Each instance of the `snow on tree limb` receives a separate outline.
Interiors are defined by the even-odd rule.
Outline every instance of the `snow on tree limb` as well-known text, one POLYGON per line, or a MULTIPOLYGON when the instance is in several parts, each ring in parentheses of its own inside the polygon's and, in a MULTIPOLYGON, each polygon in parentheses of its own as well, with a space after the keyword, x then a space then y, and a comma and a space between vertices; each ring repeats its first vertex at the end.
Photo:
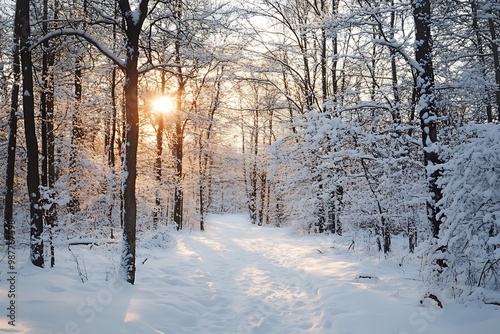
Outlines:
POLYGON ((86 31, 80 29, 68 28, 55 30, 41 37, 35 42, 32 44, 31 49, 32 49, 43 43, 45 41, 62 36, 78 36, 83 38, 87 41, 93 45, 104 55, 114 62, 118 66, 123 69, 125 66, 125 61, 116 56, 114 53, 105 46, 97 39, 86 31))

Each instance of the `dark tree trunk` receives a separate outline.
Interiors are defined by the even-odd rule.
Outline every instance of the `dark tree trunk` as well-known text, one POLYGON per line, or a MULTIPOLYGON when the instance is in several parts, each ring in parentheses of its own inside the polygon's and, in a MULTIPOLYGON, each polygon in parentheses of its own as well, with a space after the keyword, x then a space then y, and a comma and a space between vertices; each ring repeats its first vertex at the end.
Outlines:
MULTIPOLYGON (((157 186, 155 193, 155 206, 153 212, 153 227, 156 229, 158 225, 158 221, 162 214, 161 199, 160 192, 162 180, 162 161, 163 145, 164 123, 164 116, 162 112, 159 112, 156 119, 158 128, 157 127, 156 140, 156 148, 155 171, 155 179, 157 186)), ((163 95, 165 92, 165 87, 166 83, 165 72, 161 72, 161 94, 163 95)))
POLYGON ((107 211, 107 218, 110 225, 110 237, 114 239, 114 233, 113 218, 112 216, 116 195, 115 168, 115 146, 117 127, 117 116, 116 93, 116 73, 117 69, 113 68, 112 72, 111 85, 110 89, 111 91, 111 114, 107 118, 105 138, 105 149, 107 153, 107 161, 110 172, 113 176, 111 180, 108 181, 108 192, 113 197, 107 211))
POLYGON ((340 221, 340 215, 342 203, 343 191, 343 187, 339 185, 329 194, 327 203, 328 211, 327 215, 328 219, 326 227, 327 230, 333 233, 337 233, 338 235, 342 235, 342 225, 340 221))
POLYGON ((267 181, 267 174, 264 170, 259 173, 260 185, 260 202, 258 210, 258 225, 262 227, 264 220, 264 210, 266 206, 265 203, 267 196, 266 197, 267 181))
POLYGON ((111 115, 107 118, 109 119, 108 123, 106 136, 105 141, 106 149, 108 157, 108 166, 114 169, 115 165, 115 146, 117 126, 117 115, 116 92, 116 68, 113 68, 112 72, 111 87, 111 104, 112 102, 111 111, 111 115))
POLYGON ((40 200, 38 160, 38 145, 36 133, 34 106, 33 73, 32 75, 32 60, 30 46, 30 0, 16 0, 16 14, 18 18, 16 27, 18 36, 20 36, 21 58, 23 81, 23 103, 25 132, 27 155, 27 179, 30 207, 30 231, 31 261, 35 266, 44 267, 43 246, 42 236, 43 226, 42 213, 40 207, 40 200))
POLYGON ((174 201, 174 222, 177 226, 177 230, 181 230, 183 227, 183 192, 181 183, 182 179, 183 167, 183 131, 181 115, 182 102, 182 98, 184 87, 184 83, 179 84, 179 90, 177 94, 177 117, 175 127, 176 130, 175 135, 174 154, 175 162, 175 178, 174 201))
MULTIPOLYGON (((205 227, 205 205, 204 196, 205 188, 204 183, 205 181, 203 175, 200 174, 201 177, 199 181, 200 182, 199 187, 199 200, 200 220, 200 231, 204 231, 205 230, 204 225, 205 227)), ((202 170, 201 161, 200 159, 199 165, 200 171, 202 170)))
POLYGON ((408 235, 409 247, 409 251, 410 253, 414 253, 416 245, 417 245, 417 227, 414 219, 412 217, 408 222, 407 231, 408 235))
POLYGON ((20 38, 17 28, 19 15, 15 14, 15 23, 16 31, 14 32, 13 47, 13 65, 14 79, 12 87, 9 120, 8 150, 7 154, 6 187, 4 213, 4 239, 8 242, 12 242, 14 237, 13 232, 14 227, 13 220, 13 202, 14 186, 15 166, 17 139, 17 114, 19 106, 19 83, 21 71, 20 60, 20 50, 19 46, 20 38))
POLYGON ((138 71, 137 67, 139 54, 139 37, 142 25, 147 14, 148 8, 148 0, 142 0, 138 6, 139 15, 138 20, 132 11, 128 0, 119 0, 120 9, 126 24, 126 51, 125 84, 124 88, 126 121, 125 140, 124 178, 123 189, 123 206, 122 210, 123 222, 123 240, 124 244, 121 261, 121 267, 125 275, 126 281, 132 284, 135 282, 136 261, 136 183, 138 138, 139 132, 138 97, 138 71))
MULTIPOLYGON (((52 72, 55 60, 54 54, 51 46, 49 40, 45 40, 42 45, 43 50, 42 59, 42 74, 43 88, 40 98, 40 108, 42 123, 42 174, 41 179, 43 188, 46 193, 43 199, 43 215, 45 220, 45 224, 49 229, 49 236, 51 260, 51 267, 55 266, 55 251, 52 242, 52 233, 55 225, 57 212, 56 211, 56 206, 53 200, 53 189, 55 181, 55 157, 54 153, 55 149, 54 130, 54 93, 52 72)), ((48 33, 48 0, 44 0, 43 5, 43 18, 42 29, 44 34, 48 33)), ((58 16, 54 15, 55 19, 58 16)))
MULTIPOLYGON (((112 70, 110 91, 111 99, 111 111, 106 120, 105 145, 105 150, 107 153, 107 158, 108 166, 113 178, 108 183, 108 192, 112 195, 112 200, 107 211, 107 217, 110 227, 110 238, 114 238, 113 210, 115 203, 117 191, 115 175, 116 174, 115 167, 115 145, 117 129, 117 99, 116 95, 117 83, 117 68, 115 65, 112 70)), ((116 25, 113 25, 113 49, 115 49, 117 42, 117 29, 116 25)), ((117 2, 115 2, 114 9, 114 18, 117 19, 118 15, 118 11, 117 2)), ((120 227, 123 227, 122 223, 120 227)), ((121 202, 121 195, 120 200, 121 202)))
MULTIPOLYGON (((495 22, 491 16, 488 20, 489 27, 491 40, 491 46, 493 57, 494 64, 495 82, 496 85, 495 90, 495 98, 497 110, 497 117, 500 122, 500 57, 495 22)), ((494 15, 491 12, 490 15, 494 15)))
MULTIPOLYGON (((478 8, 477 0, 470 0, 471 9, 472 23, 472 28, 475 34, 477 47, 477 56, 478 60, 482 67, 481 73, 485 79, 487 75, 486 70, 486 61, 484 51, 484 45, 482 33, 479 28, 478 15, 478 8)), ((484 100, 486 105, 486 116, 489 123, 493 122, 492 106, 490 100, 490 96, 489 96, 491 92, 488 86, 485 86, 486 96, 484 100)))
POLYGON ((158 122, 158 127, 156 135, 156 148, 155 171, 155 180, 158 187, 155 192, 155 205, 153 213, 153 220, 154 228, 157 228, 159 219, 162 215, 161 200, 159 189, 161 188, 162 178, 162 161, 163 143, 164 121, 164 116, 161 114, 156 117, 158 117, 157 124, 158 122))
MULTIPOLYGON (((318 203, 315 205, 317 205, 316 210, 316 215, 318 220, 317 223, 317 228, 316 232, 321 233, 323 233, 326 229, 326 219, 325 215, 326 213, 325 206, 322 199, 320 195, 318 194, 317 199, 318 203)), ((320 187, 320 194, 322 193, 322 187, 320 187)))
MULTIPOLYGON (((327 42, 326 27, 322 27, 321 30, 321 71, 322 93, 322 100, 323 104, 322 108, 323 112, 327 112, 327 107, 325 103, 327 99, 328 95, 327 64, 327 42)), ((325 7, 325 0, 321 0, 321 12, 326 14, 325 7)))
MULTIPOLYGON (((336 100, 336 96, 338 93, 338 78, 337 74, 338 60, 339 55, 338 54, 338 41, 337 32, 334 30, 332 38, 332 66, 331 70, 332 78, 332 95, 335 102, 336 100)), ((332 0, 332 16, 337 15, 338 11, 338 0, 332 0)))
POLYGON ((211 198, 211 165, 213 161, 209 156, 209 154, 206 150, 203 142, 203 138, 208 145, 212 136, 212 130, 214 122, 214 115, 220 104, 221 85, 224 72, 224 66, 222 66, 220 71, 218 71, 218 75, 214 85, 216 90, 212 100, 208 116, 208 125, 204 139, 203 136, 203 131, 200 130, 199 145, 199 171, 200 175, 199 194, 200 201, 199 205, 200 215, 200 230, 205 231, 205 215, 206 209, 210 206, 211 198))
MULTIPOLYGON (((82 125, 80 113, 80 109, 82 97, 82 70, 80 56, 80 54, 75 62, 74 78, 75 96, 75 106, 72 118, 72 128, 71 147, 69 167, 71 189, 76 187, 78 176, 77 159, 78 161, 78 148, 82 143, 84 135, 84 131, 82 125)), ((71 198, 68 204, 69 211, 74 215, 79 211, 79 195, 74 189, 71 192, 71 198)))
MULTIPOLYGON (((116 95, 117 77, 117 69, 115 65, 112 70, 110 93, 111 95, 111 114, 108 118, 107 130, 105 134, 105 148, 108 154, 108 165, 113 171, 115 166, 115 144, 117 128, 117 99, 116 95)), ((113 46, 116 47, 117 41, 117 29, 115 24, 113 27, 113 46)), ((114 18, 117 19, 118 15, 118 9, 115 1, 114 14, 114 18)))
POLYGON ((252 163, 250 177, 250 189, 249 204, 248 203, 252 225, 257 223, 257 178, 258 173, 257 169, 258 143, 258 129, 259 117, 257 109, 254 113, 254 121, 252 133, 252 138, 253 142, 252 144, 253 148, 252 155, 252 163))
MULTIPOLYGON (((393 121, 398 126, 401 122, 401 104, 399 90, 396 59, 396 55, 397 51, 393 48, 390 48, 389 53, 390 51, 391 63, 391 71, 392 87, 394 98, 394 105, 391 112, 393 121)), ((390 39, 392 39, 394 34, 392 31, 394 31, 396 27, 395 26, 395 11, 391 11, 390 18, 390 22, 391 32, 390 39)), ((394 6, 394 0, 391 0, 391 6, 394 6)))
MULTIPOLYGON (((181 230, 183 227, 183 191, 181 183, 183 174, 183 141, 184 137, 182 119, 182 101, 184 93, 185 81, 181 65, 177 69, 178 89, 176 99, 177 97, 177 115, 175 127, 174 157, 175 159, 175 178, 174 201, 174 222, 177 226, 177 230, 181 230)), ((180 65, 181 63, 181 39, 183 38, 181 29, 182 9, 183 2, 181 0, 177 0, 175 14, 177 34, 175 42, 175 55, 176 63, 180 65)))
POLYGON ((437 239, 442 221, 440 215, 440 210, 438 204, 442 197, 442 188, 437 182, 442 173, 440 168, 438 167, 442 162, 439 156, 435 143, 437 143, 437 126, 436 122, 437 114, 437 109, 434 82, 434 74, 432 58, 431 13, 430 0, 412 0, 413 14, 415 25, 415 50, 416 60, 419 66, 416 70, 417 72, 416 85, 415 89, 418 99, 418 110, 421 124, 422 134, 422 141, 424 152, 424 163, 427 168, 427 173, 429 185, 429 197, 427 201, 427 213, 428 219, 432 227, 433 235, 437 239))
POLYGON ((304 75, 303 84, 306 106, 306 112, 312 111, 314 106, 314 92, 311 77, 309 60, 307 54, 308 50, 307 45, 307 38, 305 32, 301 32, 302 36, 301 45, 301 49, 303 64, 304 66, 303 71, 304 75))

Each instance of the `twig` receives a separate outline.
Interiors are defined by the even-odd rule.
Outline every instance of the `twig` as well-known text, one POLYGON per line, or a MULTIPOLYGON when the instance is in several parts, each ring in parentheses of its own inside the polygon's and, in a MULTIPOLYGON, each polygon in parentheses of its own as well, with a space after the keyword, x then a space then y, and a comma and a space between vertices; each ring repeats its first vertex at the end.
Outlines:
POLYGON ((74 260, 75 260, 77 268, 78 273, 81 280, 83 284, 84 284, 86 279, 88 282, 88 278, 86 274, 83 274, 82 270, 81 270, 77 256, 75 255, 69 246, 68 247, 68 248, 72 255, 74 260))

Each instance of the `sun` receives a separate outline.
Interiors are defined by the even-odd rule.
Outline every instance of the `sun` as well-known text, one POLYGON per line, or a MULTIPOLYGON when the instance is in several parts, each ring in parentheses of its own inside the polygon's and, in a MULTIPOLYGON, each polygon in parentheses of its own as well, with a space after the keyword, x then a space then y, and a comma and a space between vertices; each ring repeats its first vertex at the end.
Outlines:
POLYGON ((162 96, 164 97, 159 97, 152 100, 151 105, 152 103, 152 111, 155 113, 167 113, 174 109, 174 105, 172 99, 168 97, 162 96))

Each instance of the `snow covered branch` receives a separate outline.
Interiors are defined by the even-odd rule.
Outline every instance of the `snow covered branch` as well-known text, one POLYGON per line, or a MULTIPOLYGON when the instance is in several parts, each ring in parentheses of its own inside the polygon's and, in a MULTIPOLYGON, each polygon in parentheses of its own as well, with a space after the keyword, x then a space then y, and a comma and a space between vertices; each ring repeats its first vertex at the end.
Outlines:
POLYGON ((104 55, 114 62, 118 66, 123 69, 125 66, 125 62, 117 56, 97 39, 93 36, 84 30, 71 28, 66 28, 53 31, 41 37, 32 44, 31 49, 36 47, 46 41, 55 38, 63 36, 78 36, 84 39, 93 45, 104 55))

